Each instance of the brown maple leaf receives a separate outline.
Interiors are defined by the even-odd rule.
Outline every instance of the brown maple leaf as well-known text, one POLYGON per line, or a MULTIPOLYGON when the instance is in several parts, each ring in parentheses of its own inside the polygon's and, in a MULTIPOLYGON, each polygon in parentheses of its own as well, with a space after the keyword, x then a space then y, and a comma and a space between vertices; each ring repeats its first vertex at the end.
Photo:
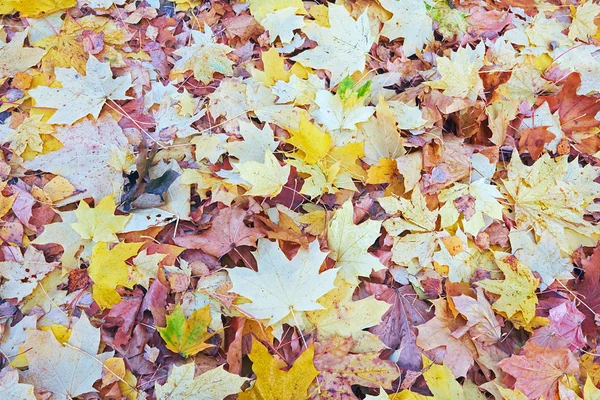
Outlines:
POLYGON ((580 294, 580 301, 578 304, 578 308, 586 317, 582 324, 583 333, 590 338, 594 340, 599 328, 596 322, 600 317, 600 247, 597 247, 591 257, 581 261, 584 272, 583 277, 575 283, 574 289, 580 294))
POLYGON ((250 246, 254 247, 257 239, 265 235, 256 228, 247 227, 244 222, 246 215, 246 211, 240 208, 227 208, 220 211, 213 220, 210 228, 197 235, 190 235, 173 238, 173 240, 177 245, 193 249, 199 249, 215 257, 219 258, 240 246, 250 246))
POLYGON ((596 114, 600 111, 600 99, 594 97, 582 96, 575 94, 581 82, 581 79, 578 73, 571 73, 567 78, 561 90, 554 96, 541 96, 538 100, 538 105, 542 105, 544 101, 548 103, 551 113, 558 111, 562 129, 565 134, 570 136, 575 132, 588 132, 591 128, 600 126, 600 121, 595 119, 596 114))
POLYGON ((534 400, 543 396, 547 399, 554 399, 556 394, 559 380, 563 375, 574 375, 579 373, 579 366, 577 361, 573 354, 566 348, 553 350, 549 348, 540 346, 533 342, 529 341, 522 349, 521 355, 513 355, 509 358, 499 362, 499 366, 507 373, 514 377, 516 381, 514 386, 530 398, 534 400))
POLYGON ((541 155, 546 144, 552 141, 556 135, 548 131, 548 126, 540 126, 537 127, 526 129, 521 132, 521 136, 519 142, 519 147, 522 154, 525 148, 529 153, 533 160, 537 160, 541 155))

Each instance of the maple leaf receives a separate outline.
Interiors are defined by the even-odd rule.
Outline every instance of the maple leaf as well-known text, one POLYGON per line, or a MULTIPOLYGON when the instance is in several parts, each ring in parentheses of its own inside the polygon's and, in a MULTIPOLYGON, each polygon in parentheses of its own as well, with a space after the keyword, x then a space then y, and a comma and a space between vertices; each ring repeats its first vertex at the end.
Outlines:
POLYGON ((212 29, 205 22, 204 29, 204 33, 199 31, 193 30, 189 32, 194 41, 194 45, 179 48, 173 53, 181 58, 175 62, 171 75, 181 73, 188 71, 193 71, 194 77, 201 82, 207 84, 213 80, 214 73, 220 73, 224 75, 231 75, 233 63, 226 55, 234 50, 226 45, 216 42, 212 29))
POLYGON ((23 256, 14 253, 17 259, 10 261, 4 261, 0 262, 0 275, 7 280, 0 287, 0 295, 4 298, 15 298, 20 301, 31 293, 38 286, 38 282, 43 278, 59 264, 57 263, 47 263, 43 252, 38 250, 33 247, 28 247, 23 256))
POLYGON ((377 164, 381 158, 390 159, 395 159, 405 154, 405 150, 403 146, 403 140, 397 128, 396 117, 388 104, 383 97, 380 97, 375 110, 376 118, 372 117, 360 126, 365 136, 364 147, 365 159, 371 164, 377 164))
POLYGON ((483 83, 479 75, 479 71, 483 64, 483 59, 485 47, 481 42, 474 50, 469 47, 461 47, 448 58, 437 58, 437 70, 441 76, 441 79, 424 83, 434 89, 441 89, 445 95, 452 97, 465 98, 474 101, 483 90, 483 83))
POLYGON ((70 127, 58 127, 55 136, 63 144, 63 148, 47 154, 43 154, 30 161, 25 161, 23 165, 32 170, 43 170, 66 178, 80 193, 68 198, 67 202, 72 202, 88 197, 92 197, 98 202, 103 198, 115 192, 120 192, 123 180, 122 169, 112 164, 111 160, 120 155, 127 157, 130 146, 127 139, 122 130, 110 115, 104 114, 96 122, 86 119, 70 127))
POLYGON ((295 9, 297 13, 306 13, 302 0, 249 0, 249 8, 252 14, 257 21, 261 21, 270 14, 279 10, 285 9, 290 7, 295 9))
POLYGON ((579 368, 577 361, 571 352, 565 348, 553 350, 540 346, 533 342, 528 341, 522 349, 521 355, 514 355, 499 362, 499 366, 507 373, 511 375, 516 379, 515 387, 530 398, 537 398, 544 397, 550 399, 554 398, 556 393, 559 379, 565 375, 571 375, 578 374, 579 368))
POLYGON ((382 316, 382 323, 369 330, 378 336, 384 344, 396 351, 400 352, 397 363, 399 368, 416 371, 421 368, 420 358, 421 350, 416 344, 417 334, 414 327, 425 322, 432 317, 429 304, 419 299, 411 286, 403 286, 397 289, 371 283, 367 287, 374 293, 377 299, 382 299, 393 306, 382 316))
POLYGON ((432 300, 435 307, 435 317, 417 327, 419 332, 416 343, 420 347, 427 351, 441 347, 445 348, 444 358, 446 366, 458 377, 465 376, 472 365, 477 354, 477 351, 469 335, 459 334, 465 323, 461 318, 455 318, 445 299, 432 300))
POLYGON ((573 266, 571 260, 562 256, 559 245, 551 234, 544 232, 536 244, 530 235, 523 231, 518 230, 514 230, 509 233, 509 237, 513 253, 520 262, 528 266, 533 272, 537 272, 540 276, 540 290, 544 290, 556 280, 569 280, 574 278, 572 274, 573 266))
POLYGON ((5 78, 12 77, 18 73, 24 71, 38 63, 46 52, 45 50, 41 49, 23 47, 24 41, 28 34, 27 30, 21 32, 17 32, 9 43, 4 43, 0 49, 0 78, 5 78))
POLYGON ((535 291, 539 284, 539 280, 535 278, 528 267, 522 264, 513 256, 507 256, 502 259, 497 259, 497 265, 504 275, 504 281, 496 280, 484 279, 477 284, 488 292, 500 295, 499 299, 492 304, 492 308, 505 314, 510 319, 520 313, 526 323, 532 320, 535 315, 535 307, 538 301, 535 291))
POLYGON ((43 232, 31 243, 40 245, 52 243, 60 245, 63 249, 63 254, 61 258, 61 265, 68 269, 74 269, 79 268, 79 260, 76 256, 82 245, 87 245, 90 241, 82 239, 80 235, 72 228, 71 224, 76 222, 77 218, 73 210, 68 212, 58 212, 63 222, 58 222, 46 225, 43 232))
POLYGON ((289 7, 280 9, 266 15, 259 23, 269 32, 269 39, 271 44, 279 37, 282 43, 286 44, 291 42, 294 36, 293 31, 301 28, 305 26, 304 17, 296 15, 299 7, 289 7))
POLYGON ((294 146, 301 151, 300 155, 305 163, 309 164, 313 164, 323 159, 328 153, 332 144, 331 136, 327 133, 322 131, 308 120, 305 114, 302 113, 298 130, 289 129, 292 136, 288 139, 286 141, 294 146))
POLYGON ((149 254, 147 248, 138 254, 132 261, 134 268, 130 275, 130 280, 135 283, 149 289, 149 280, 157 277, 159 267, 159 263, 168 255, 159 253, 149 254))
POLYGON ((113 79, 109 63, 101 63, 97 58, 90 56, 86 65, 86 76, 82 76, 73 68, 55 68, 56 79, 62 84, 62 88, 38 87, 30 90, 29 94, 35 99, 37 107, 45 107, 57 109, 47 122, 51 124, 63 124, 70 125, 90 114, 97 119, 104 104, 108 100, 125 100, 130 98, 124 93, 132 86, 131 76, 127 75, 113 79), (79 106, 75 109, 71 106, 74 102, 79 106))
POLYGON ((5 368, 0 374, 0 396, 4 399, 10 400, 29 399, 35 399, 34 386, 26 384, 19 383, 19 373, 17 370, 5 368))
POLYGON ((162 385, 157 383, 155 386, 156 397, 162 400, 185 398, 192 398, 200 400, 209 400, 222 399, 241 391, 240 387, 247 381, 247 379, 225 371, 222 365, 194 377, 195 363, 191 362, 180 366, 174 366, 170 373, 166 382, 162 385))
POLYGON ((78 208, 74 212, 78 222, 71 224, 72 229, 80 235, 84 239, 88 239, 97 242, 106 242, 110 243, 119 242, 115 233, 123 231, 131 216, 115 216, 114 212, 116 208, 113 195, 109 195, 101 200, 95 208, 91 209, 87 203, 83 201, 80 202, 78 208))
POLYGON ((234 268, 227 271, 233 284, 231 291, 252 300, 251 304, 241 304, 238 308, 257 319, 269 319, 268 325, 273 325, 287 317, 297 315, 305 311, 318 310, 325 308, 316 301, 322 296, 334 288, 334 281, 339 269, 331 269, 319 274, 319 269, 327 254, 320 251, 319 243, 315 240, 309 244, 308 250, 300 249, 294 258, 290 261, 281 250, 277 244, 264 239, 259 239, 257 249, 254 255, 257 261, 258 269, 257 273, 247 268, 234 268))
POLYGON ((543 96, 539 98, 538 103, 547 102, 552 113, 558 112, 560 119, 562 129, 568 137, 577 132, 587 132, 592 128, 600 126, 600 121, 594 118, 600 110, 600 103, 597 98, 579 95, 578 89, 583 81, 579 73, 571 73, 566 79, 560 91, 554 96, 543 96))
POLYGON ((93 297, 97 304, 102 308, 109 308, 121 301, 121 298, 116 291, 117 286, 126 286, 130 285, 129 276, 130 267, 124 262, 128 259, 136 255, 143 243, 129 243, 121 242, 111 249, 109 249, 107 243, 99 242, 93 246, 88 269, 89 276, 94 283, 93 288, 93 297))
POLYGON ((452 301, 456 310, 466 318, 468 327, 472 338, 477 341, 487 344, 493 344, 501 340, 502 336, 501 328, 503 324, 502 317, 495 315, 489 303, 485 297, 482 288, 478 286, 477 290, 477 300, 465 295, 453 296, 452 301))
POLYGON ((354 286, 341 279, 337 279, 335 283, 336 287, 317 301, 323 306, 323 310, 305 312, 307 317, 316 327, 320 336, 325 338, 337 335, 345 338, 352 337, 356 339, 360 336, 362 330, 379 324, 383 315, 388 311, 391 305, 372 297, 368 297, 360 300, 354 301, 352 299, 355 288, 354 286))
POLYGON ((48 14, 51 14, 57 11, 70 8, 76 5, 76 0, 40 0, 32 3, 19 0, 4 0, 2 6, 10 9, 14 9, 19 12, 22 17, 41 17, 48 14))
POLYGON ((595 35, 598 28, 594 22, 594 20, 600 13, 600 6, 590 1, 589 1, 574 9, 575 13, 572 22, 570 26, 568 35, 569 39, 574 40, 579 39, 585 42, 591 37, 595 35))
POLYGON ((9 130, 3 140, 11 142, 10 147, 15 153, 21 155, 28 149, 35 152, 41 153, 44 149, 44 141, 41 135, 52 135, 56 130, 51 126, 41 121, 43 116, 41 115, 36 115, 26 118, 15 130, 9 130))
POLYGON ((69 399, 74 398, 82 394, 96 391, 93 386, 94 382, 101 378, 103 368, 102 363, 107 359, 112 356, 112 352, 97 354, 100 342, 100 329, 93 327, 84 312, 78 321, 73 324, 70 336, 67 342, 62 344, 57 340, 51 331, 29 330, 23 348, 27 349, 28 369, 24 376, 25 382, 32 383, 40 392, 50 392, 53 399, 69 399))
POLYGON ((190 235, 174 238, 174 242, 178 245, 188 248, 197 248, 201 249, 205 252, 219 258, 233 250, 241 246, 250 246, 254 247, 258 238, 264 236, 258 229, 247 227, 244 222, 247 212, 241 208, 227 208, 218 213, 214 219, 210 228, 198 235, 190 235))
POLYGON ((497 187, 489 184, 483 179, 479 179, 469 184, 455 183, 451 188, 445 189, 439 194, 439 200, 446 203, 439 210, 441 217, 441 224, 442 228, 449 227, 458 221, 460 213, 463 217, 462 223, 465 232, 475 236, 486 226, 484 219, 484 215, 497 220, 501 220, 503 215, 503 208, 499 201, 502 197, 497 187))
MULTIPOLYGON (((594 236, 595 231, 592 225, 583 218, 585 210, 600 193, 600 184, 594 182, 596 174, 590 164, 582 168, 576 161, 569 163, 565 156, 558 159, 551 159, 549 155, 545 154, 530 167, 524 165, 516 153, 512 158, 508 168, 508 179, 502 182, 507 198, 513 207, 514 218, 518 229, 525 230, 532 227, 537 236, 541 236, 546 230, 555 238, 561 250, 570 253, 584 240, 583 235, 594 236), (573 242, 579 243, 574 246, 573 242)), ((589 245, 595 244, 594 240, 589 240, 589 245)))
MULTIPOLYGON (((357 130, 356 124, 366 122, 374 111, 374 107, 363 105, 364 96, 358 96, 356 95, 348 97, 342 90, 338 89, 338 93, 334 94, 326 90, 317 91, 314 102, 319 108, 312 112, 317 122, 321 124, 330 131, 357 130)), ((336 140, 337 145, 346 144, 340 139, 336 140)), ((354 81, 349 79, 350 85, 354 86, 354 81)), ((341 87, 348 78, 340 82, 341 87)), ((336 137, 341 136, 337 133, 336 137)))
POLYGON ((307 24, 302 30, 310 39, 319 43, 316 48, 307 50, 292 58, 305 66, 318 69, 325 69, 331 72, 331 86, 334 86, 347 76, 364 69, 367 55, 374 41, 370 29, 368 17, 366 13, 361 14, 357 20, 353 19, 343 5, 335 5, 331 4, 328 8, 330 27, 326 28, 315 24, 307 24))
POLYGON ((256 376, 256 380, 250 390, 239 394, 238 398, 241 400, 268 399, 278 399, 285 400, 302 399, 307 398, 307 392, 310 385, 315 378, 319 374, 313 364, 314 350, 313 346, 308 347, 295 361, 289 370, 283 372, 282 369, 285 365, 283 361, 269 355, 267 348, 257 340, 253 338, 252 345, 252 350, 249 357, 252 362, 252 369, 256 376))
POLYGON ((583 322, 582 327, 586 335, 595 335, 600 328, 595 322, 600 314, 600 247, 597 247, 589 258, 582 260, 582 266, 584 271, 583 278, 580 278, 575 284, 575 290, 583 297, 582 302, 578 303, 578 308, 586 317, 583 322))
POLYGON ((280 193, 283 187, 287 182, 290 172, 290 165, 281 166, 276 158, 271 151, 267 149, 265 153, 264 163, 260 163, 252 160, 237 164, 240 176, 243 180, 247 182, 250 188, 245 194, 249 196, 256 196, 273 197, 280 193))
POLYGON ((344 339, 335 336, 329 339, 321 341, 315 345, 314 365, 319 372, 317 383, 318 394, 310 398, 323 399, 354 398, 351 385, 358 385, 375 388, 383 387, 391 390, 392 381, 398 378, 400 372, 397 366, 391 362, 379 358, 379 352, 369 352, 354 354, 350 353, 355 341, 351 338, 344 339))
POLYGON ((434 38, 433 21, 427 13, 427 7, 426 2, 419 0, 400 1, 392 0, 380 0, 380 3, 384 8, 392 13, 392 18, 385 22, 381 34, 391 40, 396 39, 400 37, 404 39, 402 48, 405 56, 409 57, 418 51, 420 52, 426 44, 433 42, 434 38))
POLYGON ((241 164, 248 161, 253 161, 264 164, 266 151, 274 152, 279 144, 274 139, 274 134, 268 123, 261 129, 257 128, 254 124, 243 121, 239 121, 240 134, 244 140, 225 143, 225 147, 230 156, 236 157, 241 164))
POLYGON ((186 358, 192 356, 205 349, 213 345, 204 342, 214 335, 208 333, 207 328, 211 320, 209 306, 204 307, 193 312, 190 317, 186 319, 183 311, 178 304, 173 312, 166 317, 166 327, 157 327, 158 332, 165 342, 168 349, 181 355, 186 358))
POLYGON ((368 276, 373 270, 377 271, 386 268, 377 258, 367 252, 368 248, 372 245, 379 236, 381 223, 373 220, 369 220, 356 226, 353 221, 354 212, 352 202, 348 200, 336 211, 328 229, 327 238, 328 246, 331 251, 329 257, 336 261, 336 267, 339 268, 339 277, 353 284, 358 284, 358 276, 368 276))

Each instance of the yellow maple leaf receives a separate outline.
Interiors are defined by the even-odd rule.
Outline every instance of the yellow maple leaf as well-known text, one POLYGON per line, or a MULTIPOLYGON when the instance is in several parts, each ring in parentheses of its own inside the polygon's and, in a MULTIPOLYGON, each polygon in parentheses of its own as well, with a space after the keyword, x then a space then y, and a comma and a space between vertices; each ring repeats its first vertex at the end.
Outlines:
POLYGON ((252 369, 257 378, 251 390, 239 394, 238 399, 243 400, 273 399, 282 400, 289 400, 304 399, 308 398, 307 393, 309 386, 319 373, 315 368, 313 362, 314 354, 314 350, 312 345, 305 350, 296 360, 291 368, 287 371, 281 371, 285 364, 283 361, 269 355, 268 350, 258 340, 253 339, 252 346, 252 350, 249 357, 253 364, 252 369))
POLYGON ((61 32, 60 34, 48 36, 34 43, 34 46, 46 49, 47 53, 42 58, 42 70, 49 72, 53 72, 55 67, 66 68, 72 67, 81 74, 85 74, 88 55, 85 51, 80 36, 61 32))
POLYGON ((249 0, 249 8, 251 13, 257 21, 261 21, 269 14, 275 11, 290 7, 294 7, 297 9, 297 13, 302 14, 307 14, 303 4, 302 0, 249 0))
POLYGON ((354 208, 351 201, 346 201, 341 208, 336 211, 329 227, 327 236, 328 246, 331 251, 329 257, 336 261, 336 265, 340 270, 337 275, 351 284, 358 284, 358 276, 368 276, 373 270, 378 271, 386 267, 374 256, 367 252, 368 248, 373 244, 380 234, 381 221, 368 220, 356 226, 353 221, 354 208))
POLYGON ((290 70, 285 70, 285 63, 284 59, 274 47, 265 52, 262 52, 261 57, 263 64, 263 71, 255 69, 251 70, 253 81, 261 82, 268 86, 272 86, 277 81, 281 81, 288 82, 292 74, 290 70))
POLYGON ((301 151, 301 155, 304 161, 309 164, 313 164, 325 157, 329 151, 332 141, 331 136, 327 133, 322 131, 315 125, 310 122, 304 113, 300 116, 300 122, 299 129, 297 130, 290 129, 289 132, 293 135, 286 141, 293 145, 301 151))
POLYGON ((214 335, 209 333, 207 329, 211 321, 210 310, 210 306, 206 306, 200 309, 194 311, 190 317, 186 319, 183 311, 178 304, 174 311, 166 317, 166 327, 157 327, 158 331, 165 342, 168 349, 186 358, 195 354, 213 345, 204 342, 214 335))
POLYGON ((77 1, 75 0, 38 0, 34 1, 12 0, 2 0, 0 3, 0 9, 3 14, 7 14, 14 10, 18 11, 21 17, 40 17, 64 9, 70 8, 76 5, 77 1))
POLYGON ((114 216, 115 209, 114 196, 111 194, 101 200, 97 206, 92 209, 85 201, 81 201, 78 208, 74 212, 77 217, 77 222, 71 224, 72 229, 80 235, 84 239, 90 239, 97 242, 107 242, 111 243, 119 241, 115 233, 122 231, 129 220, 132 216, 114 216))
POLYGON ((11 142, 10 147, 15 153, 21 155, 25 152, 27 148, 35 152, 42 153, 44 142, 41 135, 49 135, 55 132, 54 126, 43 123, 41 115, 36 115, 27 118, 13 131, 7 136, 6 140, 11 142))
POLYGON ((268 148, 265 154, 265 163, 259 163, 255 161, 249 161, 237 164, 241 178, 249 184, 250 188, 245 194, 249 196, 255 196, 274 197, 280 192, 287 181, 290 173, 290 165, 281 166, 278 160, 268 148))
POLYGON ((329 337, 336 335, 346 338, 352 336, 355 340, 362 334, 367 332, 362 332, 363 329, 374 326, 380 323, 381 318, 390 307, 388 303, 376 300, 374 296, 355 301, 352 300, 353 294, 356 287, 348 282, 338 278, 335 282, 336 287, 328 293, 321 297, 318 301, 325 308, 322 310, 310 311, 306 312, 308 320, 315 324, 319 333, 320 337, 329 337))
POLYGON ((479 70, 483 65, 485 46, 481 43, 474 50, 469 47, 461 47, 448 58, 443 57, 437 58, 437 69, 442 79, 426 82, 424 84, 432 88, 443 90, 444 94, 451 97, 464 98, 474 101, 483 90, 483 83, 479 75, 479 70))
POLYGON ((111 249, 108 248, 108 244, 104 242, 98 242, 92 249, 92 253, 90 257, 90 265, 88 269, 88 273, 93 282, 93 298, 101 309, 112 307, 120 302, 121 298, 116 291, 117 286, 125 286, 129 285, 129 273, 130 269, 129 265, 125 263, 126 260, 136 255, 144 243, 127 243, 121 242, 111 249))
POLYGON ((522 316, 525 324, 529 323, 535 316, 536 305, 538 301, 535 291, 539 284, 539 279, 535 278, 530 269, 526 266, 522 264, 513 256, 507 256, 502 259, 497 259, 497 264, 504 275, 505 280, 496 280, 486 279, 477 283, 488 292, 500 295, 500 298, 491 305, 493 309, 506 315, 507 319, 522 316))

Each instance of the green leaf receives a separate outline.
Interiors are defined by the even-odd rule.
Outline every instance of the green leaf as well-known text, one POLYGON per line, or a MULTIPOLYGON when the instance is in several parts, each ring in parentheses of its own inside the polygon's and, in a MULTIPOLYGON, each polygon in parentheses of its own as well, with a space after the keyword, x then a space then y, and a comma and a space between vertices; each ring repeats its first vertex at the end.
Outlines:
POLYGON ((188 357, 196 354, 204 349, 213 346, 204 342, 214 335, 214 333, 208 333, 207 328, 211 321, 209 306, 200 309, 193 312, 189 319, 186 319, 183 311, 178 304, 173 313, 167 316, 167 326, 156 328, 165 342, 168 349, 179 354, 184 357, 188 357))

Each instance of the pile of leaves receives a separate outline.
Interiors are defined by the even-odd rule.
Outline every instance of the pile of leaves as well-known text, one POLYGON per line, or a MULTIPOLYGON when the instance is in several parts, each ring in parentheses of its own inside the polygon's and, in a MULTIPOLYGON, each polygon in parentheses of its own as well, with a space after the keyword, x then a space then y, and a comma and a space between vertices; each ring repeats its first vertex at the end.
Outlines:
POLYGON ((207 1, 195 0, 1 0, 0 49, 0 399, 346 399, 445 400, 510 399, 599 399, 600 240, 600 5, 590 0, 351 0, 332 2, 289 0, 207 1))

